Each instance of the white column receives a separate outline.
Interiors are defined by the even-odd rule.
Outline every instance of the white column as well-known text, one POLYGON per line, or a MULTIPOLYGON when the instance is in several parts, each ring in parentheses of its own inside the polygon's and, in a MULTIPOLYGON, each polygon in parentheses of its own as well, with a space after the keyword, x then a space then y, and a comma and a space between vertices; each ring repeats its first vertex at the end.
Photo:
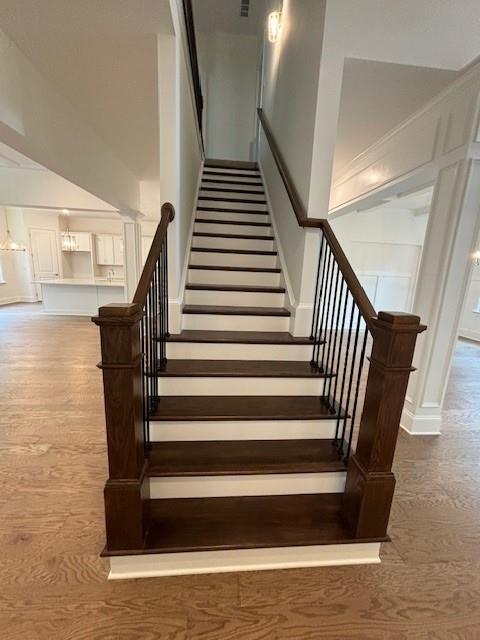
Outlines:
POLYGON ((142 272, 142 237, 141 226, 136 215, 122 215, 124 223, 124 259, 125 281, 126 285, 125 290, 125 299, 128 303, 132 301, 142 272))
POLYGON ((462 310, 472 266, 472 256, 478 236, 480 224, 480 160, 466 158, 443 167, 440 171, 436 182, 417 285, 413 310, 427 326, 427 331, 419 336, 414 362, 417 372, 411 376, 401 423, 403 428, 414 435, 440 434, 441 412, 455 346, 457 339, 462 310))

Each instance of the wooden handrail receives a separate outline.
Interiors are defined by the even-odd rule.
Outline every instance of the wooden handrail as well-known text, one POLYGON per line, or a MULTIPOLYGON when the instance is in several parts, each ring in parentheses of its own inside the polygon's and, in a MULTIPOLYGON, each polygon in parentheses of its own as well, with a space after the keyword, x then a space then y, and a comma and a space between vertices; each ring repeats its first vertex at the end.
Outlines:
POLYGON ((147 258, 133 299, 133 303, 137 304, 142 308, 145 303, 160 252, 162 246, 167 234, 168 224, 174 219, 175 213, 173 205, 169 203, 165 203, 161 209, 161 219, 159 223, 147 258))
POLYGON ((372 320, 377 317, 377 313, 360 283, 329 223, 326 219, 314 218, 309 218, 300 196, 296 188, 292 178, 263 110, 259 108, 257 112, 276 164, 288 195, 299 226, 303 228, 318 228, 322 230, 335 258, 347 285, 369 329, 373 328, 372 320))
POLYGON ((203 146, 203 133, 202 129, 203 109, 203 97, 200 78, 195 30, 192 0, 183 0, 183 6, 189 54, 189 58, 192 75, 198 124, 200 133, 201 140, 203 146))

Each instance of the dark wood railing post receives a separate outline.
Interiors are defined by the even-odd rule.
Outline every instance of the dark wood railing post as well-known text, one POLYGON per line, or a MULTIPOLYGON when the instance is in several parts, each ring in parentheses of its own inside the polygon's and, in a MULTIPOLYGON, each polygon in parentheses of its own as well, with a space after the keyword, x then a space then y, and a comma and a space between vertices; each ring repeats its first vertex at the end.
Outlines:
POLYGON ((109 473, 104 492, 107 542, 107 551, 143 548, 145 532, 148 484, 144 482, 145 468, 142 375, 142 356, 140 334, 140 324, 143 313, 138 304, 122 303, 103 306, 93 321, 100 327, 102 360, 99 365, 103 373, 109 473))
POLYGON ((387 534, 387 528, 395 483, 395 478, 391 470, 408 381, 412 369, 412 362, 417 335, 425 329, 418 316, 394 312, 380 312, 372 322, 373 342, 363 410, 356 451, 349 461, 343 504, 343 517, 355 538, 384 538, 387 534))

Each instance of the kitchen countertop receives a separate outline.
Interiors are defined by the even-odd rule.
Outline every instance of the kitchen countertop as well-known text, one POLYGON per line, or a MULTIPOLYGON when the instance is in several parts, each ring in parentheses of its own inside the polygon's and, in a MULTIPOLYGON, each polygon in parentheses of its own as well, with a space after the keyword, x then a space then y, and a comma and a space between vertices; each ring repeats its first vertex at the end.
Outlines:
POLYGON ((101 279, 61 278, 56 279, 40 280, 34 281, 34 284, 46 285, 44 284, 53 285, 65 285, 84 286, 107 287, 124 287, 126 283, 122 280, 117 280, 113 279, 110 281, 106 279, 101 279))

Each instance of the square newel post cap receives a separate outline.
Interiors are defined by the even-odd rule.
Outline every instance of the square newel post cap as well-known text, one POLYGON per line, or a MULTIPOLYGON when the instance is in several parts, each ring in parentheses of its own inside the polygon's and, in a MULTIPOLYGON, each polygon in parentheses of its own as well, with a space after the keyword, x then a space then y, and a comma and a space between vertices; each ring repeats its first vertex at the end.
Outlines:
POLYGON ((133 324, 139 321, 143 317, 143 312, 139 305, 135 303, 110 303, 99 308, 98 316, 92 317, 92 322, 98 325, 119 324, 133 324))
POLYGON ((380 311, 376 319, 373 320, 373 324, 385 328, 390 327, 391 330, 401 332, 407 332, 420 333, 426 330, 426 325, 422 325, 420 317, 413 314, 398 311, 380 311))

